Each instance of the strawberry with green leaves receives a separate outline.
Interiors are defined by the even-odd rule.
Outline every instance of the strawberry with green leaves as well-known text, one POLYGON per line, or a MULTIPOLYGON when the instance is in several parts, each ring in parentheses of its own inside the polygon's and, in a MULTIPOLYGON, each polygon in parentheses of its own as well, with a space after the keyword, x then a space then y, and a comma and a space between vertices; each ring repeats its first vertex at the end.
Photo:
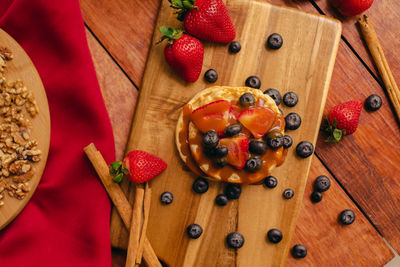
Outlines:
POLYGON ((169 0, 172 8, 180 10, 177 12, 179 20, 183 21, 185 30, 190 34, 202 40, 218 43, 229 43, 235 38, 236 34, 235 28, 229 15, 229 13, 225 5, 222 0, 169 0))
POLYGON ((358 126, 359 119, 362 107, 362 101, 349 101, 344 103, 343 103, 332 108, 328 116, 328 126, 324 129, 329 135, 327 142, 339 142, 343 136, 353 134, 356 130, 358 126))
POLYGON ((194 82, 198 79, 201 72, 203 62, 204 50, 202 43, 197 39, 178 30, 165 26, 161 26, 159 29, 163 36, 160 42, 167 38, 168 43, 164 50, 164 55, 167 62, 173 70, 179 74, 186 82, 194 82))
POLYGON ((136 183, 142 183, 147 182, 151 180, 160 174, 166 169, 167 165, 165 161, 158 157, 152 154, 139 150, 133 150, 127 154, 123 161, 117 161, 110 164, 110 173, 113 177, 113 181, 119 183, 125 175, 133 182, 136 183))

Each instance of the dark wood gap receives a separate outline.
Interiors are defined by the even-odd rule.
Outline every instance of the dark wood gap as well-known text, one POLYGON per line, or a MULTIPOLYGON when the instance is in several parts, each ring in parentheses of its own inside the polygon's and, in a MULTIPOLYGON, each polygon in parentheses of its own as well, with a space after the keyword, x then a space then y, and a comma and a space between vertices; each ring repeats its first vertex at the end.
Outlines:
POLYGON ((139 88, 133 81, 127 73, 118 62, 106 48, 100 40, 94 33, 89 26, 85 22, 84 24, 86 28, 96 40, 105 51, 110 57, 113 61, 123 73, 136 89, 139 90, 139 88))

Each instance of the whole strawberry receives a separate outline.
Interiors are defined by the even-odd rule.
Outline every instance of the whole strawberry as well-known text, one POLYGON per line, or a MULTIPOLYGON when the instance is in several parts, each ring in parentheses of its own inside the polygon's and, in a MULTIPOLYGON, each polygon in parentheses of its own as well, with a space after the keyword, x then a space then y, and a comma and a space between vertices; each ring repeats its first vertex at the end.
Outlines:
POLYGON ((165 39, 168 39, 168 44, 164 50, 164 55, 167 62, 173 70, 179 74, 186 82, 195 82, 198 78, 201 72, 203 62, 204 50, 202 43, 197 39, 178 30, 165 26, 161 26, 159 29, 163 36, 160 42, 165 39))
POLYGON ((328 125, 325 130, 329 135, 327 142, 337 142, 341 140, 342 136, 349 135, 353 134, 356 130, 358 125, 360 115, 362 107, 362 101, 350 101, 343 103, 332 108, 328 116, 328 125))
POLYGON ((332 5, 337 8, 340 13, 345 16, 354 16, 360 14, 369 8, 370 8, 373 3, 374 0, 331 0, 332 5))
POLYGON ((229 43, 235 38, 236 32, 228 11, 222 0, 169 0, 172 8, 179 9, 178 14, 178 19, 184 22, 184 29, 190 34, 202 40, 218 43, 229 43))
POLYGON ((126 155, 122 162, 121 161, 117 161, 110 164, 110 173, 113 177, 114 182, 118 183, 122 180, 123 176, 127 176, 132 182, 137 183, 143 183, 148 181, 156 177, 166 169, 167 165, 164 160, 152 154, 139 150, 133 150, 126 155))

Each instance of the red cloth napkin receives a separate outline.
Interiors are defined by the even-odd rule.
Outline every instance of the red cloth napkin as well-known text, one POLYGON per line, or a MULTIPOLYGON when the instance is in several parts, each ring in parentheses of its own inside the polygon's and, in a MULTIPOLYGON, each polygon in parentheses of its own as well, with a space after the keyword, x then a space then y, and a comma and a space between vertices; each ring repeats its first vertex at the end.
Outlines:
POLYGON ((10 267, 85 266, 111 266, 111 249, 109 237, 109 223, 110 203, 106 193, 83 153, 83 148, 93 141, 109 163, 115 156, 112 130, 100 91, 87 43, 78 0, 0 0, 0 27, 17 40, 34 62, 45 87, 50 107, 51 125, 51 137, 49 157, 43 177, 33 197, 19 216, 7 227, 0 231, 0 266, 10 267))

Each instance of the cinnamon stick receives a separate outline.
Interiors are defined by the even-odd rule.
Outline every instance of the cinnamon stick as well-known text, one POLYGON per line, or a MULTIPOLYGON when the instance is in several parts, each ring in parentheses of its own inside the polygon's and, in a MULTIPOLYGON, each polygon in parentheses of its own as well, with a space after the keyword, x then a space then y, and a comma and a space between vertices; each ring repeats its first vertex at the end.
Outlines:
MULTIPOLYGON (((109 173, 109 169, 107 164, 99 151, 98 151, 93 143, 92 143, 85 147, 84 151, 91 162, 98 175, 106 190, 110 198, 117 210, 121 217, 124 224, 128 230, 131 228, 132 208, 119 185, 113 182, 110 174, 109 173)), ((145 261, 149 267, 162 267, 147 237, 144 239, 143 256, 145 261)))
POLYGON ((136 260, 136 264, 141 264, 142 259, 143 255, 144 241, 146 237, 146 234, 149 217, 151 202, 151 189, 149 185, 149 183, 145 183, 144 197, 143 206, 143 222, 141 234, 139 242, 139 245, 136 260))
POLYGON ((126 267, 134 267, 136 264, 136 259, 138 255, 139 243, 140 235, 142 226, 143 218, 143 209, 144 193, 144 189, 142 184, 137 184, 136 187, 135 198, 133 207, 133 211, 130 230, 128 246, 127 250, 126 267))
POLYGON ((358 23, 360 27, 362 35, 367 45, 374 62, 378 69, 381 77, 385 85, 386 90, 394 107, 398 119, 400 119, 400 92, 392 73, 377 36, 373 26, 371 22, 368 17, 365 15, 358 19, 358 23))

